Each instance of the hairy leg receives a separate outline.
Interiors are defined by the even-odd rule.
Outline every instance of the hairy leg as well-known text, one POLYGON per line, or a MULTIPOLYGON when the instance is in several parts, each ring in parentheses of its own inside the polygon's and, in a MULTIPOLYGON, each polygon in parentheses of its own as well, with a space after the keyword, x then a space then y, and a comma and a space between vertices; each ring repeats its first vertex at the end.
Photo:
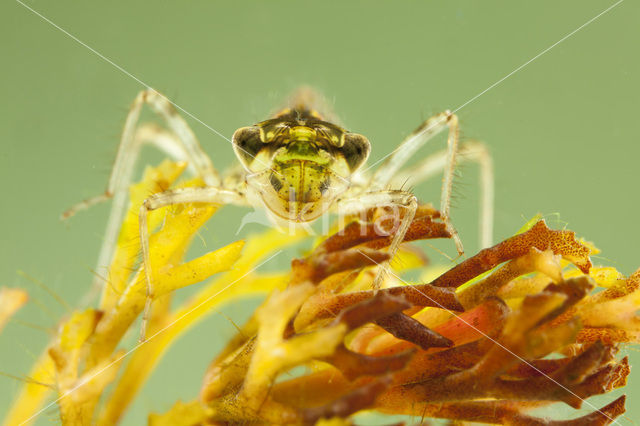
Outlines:
MULTIPOLYGON (((119 227, 127 205, 127 191, 132 179, 134 168, 142 145, 147 143, 155 146, 177 159, 187 161, 196 175, 201 176, 207 185, 220 186, 220 179, 209 158, 202 150, 192 130, 171 104, 166 97, 150 89, 140 92, 134 100, 127 116, 117 153, 106 190, 103 194, 81 202, 63 213, 62 218, 66 219, 78 212, 100 202, 113 198, 112 205, 103 242, 98 259, 97 270, 109 264, 115 244, 119 227), (171 131, 162 130, 155 126, 149 125, 138 127, 139 119, 142 107, 146 104, 163 118, 171 131)), ((101 285, 100 278, 96 277, 94 281, 94 287, 101 285)))
MULTIPOLYGON (((492 245, 493 231, 494 187, 495 188, 492 158, 485 144, 474 140, 461 143, 458 153, 459 163, 470 162, 477 163, 480 168, 480 215, 479 219, 480 235, 480 248, 485 248, 492 245)), ((443 150, 427 157, 416 165, 400 171, 394 176, 390 183, 392 187, 407 185, 411 187, 429 179, 439 173, 446 168, 447 151, 443 150)))
MULTIPOLYGON (((415 215, 418 205, 416 197, 411 193, 404 191, 377 191, 362 194, 352 198, 348 198, 338 201, 335 207, 336 211, 339 215, 344 216, 363 212, 376 207, 389 206, 394 208, 391 216, 384 216, 379 219, 380 232, 389 233, 393 233, 393 238, 389 247, 388 251, 391 261, 396 253, 401 242, 403 241, 409 227, 415 215), (393 219, 394 223, 394 228, 390 230, 385 228, 382 223, 385 218, 393 219), (400 215, 396 208, 404 209, 404 214, 400 215), (398 222, 397 228, 395 225, 398 222)), ((378 272, 373 284, 374 289, 379 289, 385 276, 388 263, 386 261, 378 272)))
POLYGON ((444 221, 452 235, 458 251, 460 255, 464 253, 463 245, 457 232, 451 223, 450 218, 451 193, 456 161, 458 150, 459 129, 457 116, 447 111, 428 119, 400 144, 372 176, 368 190, 382 190, 387 187, 397 172, 415 153, 418 149, 443 130, 448 128, 448 135, 443 178, 440 210, 444 221))
POLYGON ((223 204, 242 204, 242 195, 236 191, 228 190, 217 187, 203 187, 199 188, 183 188, 166 191, 161 193, 155 194, 145 200, 140 208, 139 215, 140 236, 147 295, 143 316, 140 340, 144 342, 146 331, 146 327, 151 306, 154 296, 155 298, 153 272, 151 265, 149 247, 149 232, 147 222, 148 213, 153 210, 166 206, 179 204, 192 203, 223 204))

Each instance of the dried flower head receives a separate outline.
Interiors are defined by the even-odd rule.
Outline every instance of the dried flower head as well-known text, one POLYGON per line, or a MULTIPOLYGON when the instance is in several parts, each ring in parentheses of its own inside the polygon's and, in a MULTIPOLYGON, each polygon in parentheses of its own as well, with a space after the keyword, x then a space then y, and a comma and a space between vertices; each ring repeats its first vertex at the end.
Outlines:
MULTIPOLYGON (((139 250, 137 211, 145 195, 172 186, 186 165, 167 161, 145 173, 143 181, 131 188, 131 209, 125 219, 99 305, 63 319, 53 340, 39 359, 4 422, 9 425, 30 423, 39 412, 56 403, 63 424, 113 424, 118 422, 163 355, 176 338, 215 307, 239 297, 265 292, 270 294, 235 337, 214 358, 204 376, 198 401, 178 402, 166 412, 149 414, 152 425, 240 424, 352 424, 352 414, 369 409, 384 413, 502 424, 609 424, 624 412, 624 395, 601 408, 593 407, 587 398, 624 386, 630 369, 627 359, 616 356, 621 344, 639 342, 640 270, 627 278, 609 267, 593 267, 589 258, 596 248, 576 239, 571 231, 549 229, 543 220, 533 220, 514 236, 467 259, 437 277, 419 283, 403 281, 402 268, 425 267, 425 277, 433 273, 409 243, 400 249, 401 266, 390 271, 381 290, 371 290, 376 268, 390 257, 385 250, 392 240, 357 222, 320 241, 306 257, 293 260, 290 272, 262 274, 254 270, 277 251, 306 237, 270 231, 223 247, 183 264, 183 258, 197 230, 216 212, 216 207, 198 204, 159 209, 149 214, 149 228, 159 228, 150 239, 157 290, 145 342, 125 351, 120 341, 143 311, 146 295, 143 269, 136 266, 139 250), (587 404, 593 413, 564 422, 534 417, 530 410, 558 402, 577 408, 587 404), (206 280, 194 297, 172 310, 170 302, 173 290, 206 280), (53 389, 40 384, 43 377, 56 377, 53 389), (282 376, 296 367, 306 367, 300 375, 282 376), (53 393, 54 403, 45 404, 53 393)), ((406 233, 405 241, 451 237, 435 209, 422 205, 406 233)), ((17 308, 25 296, 0 292, 0 323, 17 308)))

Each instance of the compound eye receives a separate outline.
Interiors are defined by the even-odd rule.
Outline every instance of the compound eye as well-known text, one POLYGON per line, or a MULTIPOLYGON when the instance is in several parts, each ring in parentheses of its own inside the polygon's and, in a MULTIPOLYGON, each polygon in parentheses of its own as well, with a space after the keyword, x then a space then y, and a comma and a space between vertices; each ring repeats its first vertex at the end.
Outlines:
POLYGON ((343 155, 352 173, 361 167, 368 158, 370 151, 370 143, 367 138, 359 134, 353 133, 346 133, 342 135, 342 145, 339 149, 343 155))
POLYGON ((262 141, 260 128, 255 126, 243 127, 235 131, 232 138, 234 151, 237 157, 241 162, 245 168, 250 169, 255 158, 263 147, 263 141, 262 141))

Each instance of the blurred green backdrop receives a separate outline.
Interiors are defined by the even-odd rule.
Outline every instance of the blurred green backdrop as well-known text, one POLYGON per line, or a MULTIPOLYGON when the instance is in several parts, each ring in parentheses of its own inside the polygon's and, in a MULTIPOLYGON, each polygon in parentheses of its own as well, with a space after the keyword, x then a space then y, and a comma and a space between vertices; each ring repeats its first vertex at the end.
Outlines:
MULTIPOLYGON (((228 137, 236 128, 265 118, 298 84, 311 84, 324 92, 347 127, 368 136, 373 143, 372 161, 384 156, 428 115, 461 105, 610 6, 614 1, 592 0, 579 2, 427 1, 393 2, 352 1, 296 2, 290 1, 86 2, 30 0, 31 7, 228 137)), ((0 371, 23 376, 48 340, 47 330, 65 310, 52 297, 16 273, 20 269, 41 280, 72 305, 78 302, 90 283, 109 206, 98 206, 62 224, 58 215, 74 203, 104 190, 128 105, 143 86, 15 1, 0 4, 0 94, 0 171, 3 184, 0 250, 0 284, 27 288, 35 302, 25 307, 0 335, 0 371)), ((510 235, 535 213, 544 213, 553 227, 569 226, 604 250, 596 262, 614 265, 627 275, 640 266, 638 210, 639 156, 638 132, 640 11, 637 1, 626 0, 459 111, 464 137, 485 140, 493 153, 496 176, 496 241, 510 235)), ((142 424, 150 411, 164 412, 177 399, 195 398, 204 368, 223 341, 234 334, 234 326, 217 312, 178 342, 167 354, 125 419, 125 424, 142 424)), ((477 251, 477 169, 467 165, 456 182, 454 218, 470 255, 477 251)), ((216 165, 224 169, 235 158, 227 142, 197 122, 188 120, 216 165)), ((232 240, 241 211, 227 208, 203 235, 211 248, 232 240)), ((632 373, 627 419, 640 419, 640 377, 632 373)), ((21 383, 0 376, 0 413, 5 412, 21 383)), ((247 303, 225 308, 223 314, 240 323, 248 313, 247 303)), ((422 199, 437 200, 439 186, 437 181, 415 188, 422 199)), ((39 425, 58 420, 52 408, 38 418, 39 425)), ((592 401, 598 407, 613 399, 611 395, 592 401)), ((627 348, 634 362, 640 362, 634 348, 627 348)), ((161 157, 145 150, 147 162, 161 157)), ((447 262, 443 256, 430 252, 437 262, 447 262)), ((443 245, 448 254, 455 254, 452 245, 443 245)))

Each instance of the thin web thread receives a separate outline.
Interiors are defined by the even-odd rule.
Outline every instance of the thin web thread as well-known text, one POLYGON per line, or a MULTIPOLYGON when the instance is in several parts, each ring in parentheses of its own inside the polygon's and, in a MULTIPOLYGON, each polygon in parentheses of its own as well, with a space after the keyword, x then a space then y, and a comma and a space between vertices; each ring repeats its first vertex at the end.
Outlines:
MULTIPOLYGON (((447 111, 451 114, 454 114, 486 93, 516 73, 548 52, 552 49, 592 23, 599 18, 621 4, 625 0, 619 0, 604 10, 581 25, 533 57, 480 92, 451 111, 447 111)), ((363 172, 366 172, 398 151, 402 148, 402 145, 380 159, 368 166, 363 172)), ((410 135, 410 137, 418 137, 441 123, 438 121, 422 130, 414 135, 410 135)))
MULTIPOLYGON (((234 142, 181 106, 174 102, 140 79, 113 61, 79 39, 49 19, 20 0, 15 1, 21 5, 114 67, 137 82, 164 99, 176 108, 230 143, 234 142)), ((198 308, 230 287, 241 279, 272 259, 283 251, 279 251, 233 282, 159 331, 154 334, 145 342, 140 343, 81 383, 65 393, 20 424, 26 423, 106 370, 173 325, 198 308)), ((620 0, 615 3, 568 34, 479 93, 450 112, 455 113, 480 97, 537 59, 544 54, 623 2, 625 0, 620 0)), ((619 423, 547 375, 482 332, 417 289, 411 286, 415 290, 455 316, 498 345, 567 391, 580 399, 613 422, 619 423)), ((366 168, 363 172, 367 171, 396 152, 398 148, 366 168)), ((405 284, 406 282, 383 266, 378 264, 405 284)), ((429 126, 414 136, 419 136, 434 126, 429 126)), ((243 151, 253 158, 254 156, 239 147, 243 151)), ((366 254, 362 254, 370 259, 366 254)))
MULTIPOLYGON (((18 3, 78 43, 111 65, 118 70, 145 87, 145 89, 152 91, 157 95, 162 98, 173 106, 211 131, 228 142, 233 145, 232 141, 217 130, 203 121, 187 110, 167 97, 151 86, 107 57, 78 38, 43 15, 20 0, 14 0, 18 3)), ((271 170, 278 175, 280 174, 262 161, 238 145, 237 148, 244 152, 252 158, 258 160, 266 168, 271 170)))

